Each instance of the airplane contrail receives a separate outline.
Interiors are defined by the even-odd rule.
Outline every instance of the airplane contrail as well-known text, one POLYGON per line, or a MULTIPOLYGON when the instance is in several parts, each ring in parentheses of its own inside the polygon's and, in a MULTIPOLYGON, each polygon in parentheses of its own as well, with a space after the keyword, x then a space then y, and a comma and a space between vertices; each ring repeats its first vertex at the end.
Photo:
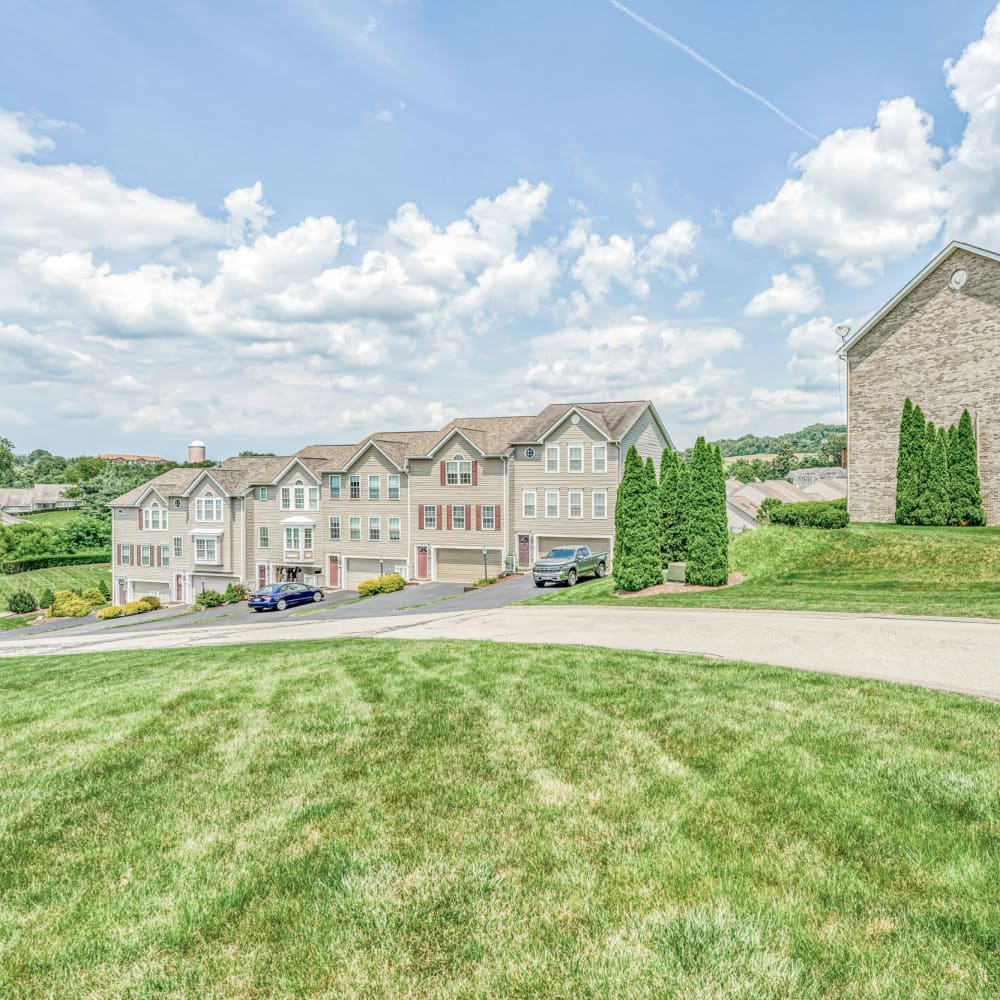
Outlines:
POLYGON ((733 87, 764 106, 784 121, 814 141, 819 142, 819 137, 801 125, 762 95, 733 78, 695 50, 665 30, 640 15, 618 0, 609 0, 611 5, 631 18, 657 37, 680 50, 717 75, 733 87))

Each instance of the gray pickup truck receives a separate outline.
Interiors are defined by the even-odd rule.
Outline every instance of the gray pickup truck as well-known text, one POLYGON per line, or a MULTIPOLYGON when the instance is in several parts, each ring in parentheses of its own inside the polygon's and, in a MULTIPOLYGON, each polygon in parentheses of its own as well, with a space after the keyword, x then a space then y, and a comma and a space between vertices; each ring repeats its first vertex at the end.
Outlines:
POLYGON ((587 546, 554 548, 534 564, 532 571, 535 587, 543 587, 548 583, 564 583, 569 586, 575 585, 580 577, 590 575, 600 578, 605 575, 607 564, 607 552, 592 553, 587 546))

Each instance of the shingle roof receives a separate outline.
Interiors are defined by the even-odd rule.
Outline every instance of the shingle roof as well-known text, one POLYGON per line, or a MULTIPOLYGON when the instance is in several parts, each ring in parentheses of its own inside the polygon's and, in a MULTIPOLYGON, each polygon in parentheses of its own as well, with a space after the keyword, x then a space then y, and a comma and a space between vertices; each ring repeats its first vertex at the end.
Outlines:
POLYGON ((547 406, 535 417, 529 418, 519 430, 515 443, 537 443, 543 434, 571 410, 576 409, 588 419, 612 441, 619 441, 650 404, 647 400, 634 401, 617 401, 582 403, 554 403, 547 406))
POLYGON ((513 441, 517 440, 522 427, 533 418, 526 416, 499 416, 495 417, 466 417, 456 418, 437 433, 435 441, 426 450, 424 454, 428 453, 454 430, 459 430, 486 455, 498 455, 506 452, 513 441))
POLYGON ((39 503, 52 503, 62 498, 64 491, 74 488, 74 484, 38 484, 29 488, 10 488, 0 489, 0 508, 7 506, 22 506, 39 503))
POLYGON ((155 488, 162 494, 166 496, 176 495, 187 489, 197 476, 206 470, 202 468, 177 467, 163 473, 149 481, 140 485, 111 501, 109 505, 114 506, 132 506, 137 504, 139 500, 151 487, 155 488))

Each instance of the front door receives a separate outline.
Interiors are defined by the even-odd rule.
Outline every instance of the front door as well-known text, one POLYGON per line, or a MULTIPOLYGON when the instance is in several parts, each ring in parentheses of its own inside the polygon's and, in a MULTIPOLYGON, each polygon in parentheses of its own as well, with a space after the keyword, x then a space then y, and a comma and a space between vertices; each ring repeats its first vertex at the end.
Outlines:
POLYGON ((267 584, 267 564, 258 564, 257 569, 257 584, 258 588, 261 588, 267 584))
POLYGON ((339 579, 339 574, 340 564, 338 555, 331 555, 329 558, 329 586, 338 590, 340 586, 339 579))
POLYGON ((175 599, 178 603, 183 601, 183 574, 175 574, 175 599))
POLYGON ((417 575, 418 579, 427 579, 429 574, 428 570, 429 550, 428 546, 421 545, 417 547, 417 575))
POLYGON ((122 604, 126 603, 127 595, 127 579, 119 578, 118 583, 118 595, 119 599, 117 603, 122 604))
POLYGON ((519 568, 524 569, 530 565, 530 537, 527 535, 518 535, 518 562, 519 568))

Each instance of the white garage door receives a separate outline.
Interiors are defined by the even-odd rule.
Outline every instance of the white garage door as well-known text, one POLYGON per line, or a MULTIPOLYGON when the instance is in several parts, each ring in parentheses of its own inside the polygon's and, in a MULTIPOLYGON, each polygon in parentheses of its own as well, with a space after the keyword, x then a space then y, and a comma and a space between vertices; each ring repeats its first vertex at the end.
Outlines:
POLYGON ((223 593, 229 584, 237 582, 236 578, 231 576, 227 577, 204 576, 196 573, 192 579, 192 597, 196 597, 198 593, 203 590, 214 590, 223 593))
MULTIPOLYGON (((380 565, 378 559, 350 557, 346 561, 346 570, 344 588, 350 590, 356 590, 361 582, 378 577, 380 565)), ((385 572, 391 572, 393 568, 393 563, 385 562, 385 572)))
POLYGON ((568 536, 562 537, 547 536, 538 538, 538 558, 544 557, 546 553, 552 549, 562 547, 576 547, 584 545, 589 547, 592 552, 608 552, 608 560, 610 568, 611 548, 611 539, 604 537, 590 537, 568 536))
MULTIPOLYGON (((484 558, 481 549, 454 549, 440 548, 435 550, 435 579, 443 582, 473 583, 483 578, 484 558)), ((502 569, 501 549, 490 549, 487 554, 486 561, 489 577, 497 577, 502 569)))
POLYGON ((170 598, 169 582, 157 582, 133 581, 133 599, 138 599, 145 596, 155 596, 162 602, 167 602, 170 598))

